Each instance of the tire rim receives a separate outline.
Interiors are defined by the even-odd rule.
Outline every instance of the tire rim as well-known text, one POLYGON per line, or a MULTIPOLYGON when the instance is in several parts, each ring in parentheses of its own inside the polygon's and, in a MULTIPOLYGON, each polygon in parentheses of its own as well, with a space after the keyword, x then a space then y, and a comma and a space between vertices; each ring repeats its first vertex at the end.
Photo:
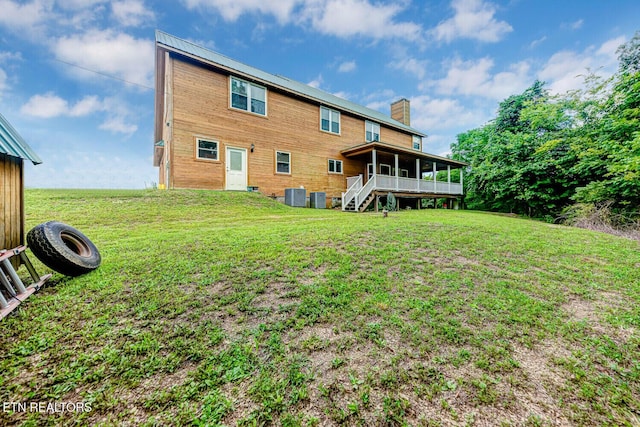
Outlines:
POLYGON ((60 236, 64 244, 71 250, 78 255, 82 257, 89 257, 92 251, 87 244, 83 240, 72 234, 67 232, 61 232, 60 236))

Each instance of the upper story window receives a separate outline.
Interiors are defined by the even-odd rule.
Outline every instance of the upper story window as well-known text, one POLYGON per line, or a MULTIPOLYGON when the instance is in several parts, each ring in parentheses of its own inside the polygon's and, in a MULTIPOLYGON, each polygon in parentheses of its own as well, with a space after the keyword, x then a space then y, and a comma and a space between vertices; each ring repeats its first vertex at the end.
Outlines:
POLYGON ((196 138, 197 148, 197 159, 218 160, 218 142, 204 139, 196 138))
POLYGON ((422 138, 419 136, 414 135, 412 139, 413 143, 413 149, 421 151, 422 147, 422 138))
POLYGON ((340 134, 340 112, 324 107, 320 107, 321 125, 321 130, 337 134, 340 134))
POLYGON ((266 115, 266 88, 248 82, 237 78, 231 77, 231 106, 234 108, 262 115, 266 115))
POLYGON ((366 142, 379 141, 380 141, 380 125, 377 123, 372 122, 368 121, 365 121, 365 130, 366 142))

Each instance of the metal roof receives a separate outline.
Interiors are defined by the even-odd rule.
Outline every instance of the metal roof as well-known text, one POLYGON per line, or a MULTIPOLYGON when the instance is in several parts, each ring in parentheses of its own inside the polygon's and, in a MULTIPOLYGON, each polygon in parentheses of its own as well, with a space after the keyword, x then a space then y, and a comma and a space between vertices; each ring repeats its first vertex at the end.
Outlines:
POLYGON ((29 160, 33 162, 34 165, 42 163, 42 161, 26 142, 3 116, 0 113, 0 152, 11 156, 29 160))
POLYGON ((225 56, 156 29, 156 43, 176 52, 181 52, 190 56, 221 67, 238 74, 253 78, 263 83, 297 95, 312 99, 323 105, 377 122, 418 136, 427 137, 425 133, 404 124, 378 111, 360 105, 310 86, 279 75, 275 75, 241 63, 225 56))

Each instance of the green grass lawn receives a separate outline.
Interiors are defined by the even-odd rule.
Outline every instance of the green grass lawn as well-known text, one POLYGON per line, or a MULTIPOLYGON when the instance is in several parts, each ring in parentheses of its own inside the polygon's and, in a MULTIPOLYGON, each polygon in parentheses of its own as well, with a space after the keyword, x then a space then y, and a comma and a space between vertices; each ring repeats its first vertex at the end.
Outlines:
MULTIPOLYGON (((290 208, 256 194, 195 191, 80 191, 26 190, 27 229, 52 219, 74 226, 90 237, 102 253, 102 267, 86 276, 71 278, 55 274, 51 282, 0 323, 0 395, 3 402, 84 402, 92 411, 48 414, 2 410, 0 425, 320 425, 505 425, 640 425, 640 243, 599 233, 499 215, 467 211, 417 210, 380 215, 290 208)), ((36 262, 40 274, 49 271, 36 262)))

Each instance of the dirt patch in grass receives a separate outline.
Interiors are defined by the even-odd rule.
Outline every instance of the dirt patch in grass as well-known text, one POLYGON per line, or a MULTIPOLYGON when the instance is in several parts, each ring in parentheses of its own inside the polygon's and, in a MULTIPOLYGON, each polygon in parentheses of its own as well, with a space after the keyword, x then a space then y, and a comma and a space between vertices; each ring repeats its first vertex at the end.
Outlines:
POLYGON ((515 359, 519 364, 523 377, 522 386, 514 389, 515 396, 525 411, 525 419, 538 419, 552 425, 571 425, 570 421, 562 414, 557 399, 557 390, 561 390, 568 379, 567 375, 558 369, 553 362, 553 358, 568 357, 572 355, 565 345, 549 341, 537 344, 530 348, 515 346, 513 353, 515 359))
POLYGON ((616 292, 608 291, 610 292, 598 292, 595 299, 585 299, 572 297, 560 307, 568 314, 570 319, 580 322, 585 322, 596 333, 608 336, 614 339, 619 343, 626 342, 635 336, 637 329, 632 326, 618 327, 608 324, 604 320, 605 313, 610 312, 614 313, 624 308, 625 300, 623 296, 616 292))
MULTIPOLYGON (((127 388, 119 390, 117 401, 109 404, 116 404, 120 412, 126 414, 126 417, 121 417, 118 421, 118 425, 129 426, 137 426, 146 421, 160 409, 164 411, 162 418, 164 423, 171 423, 172 416, 177 414, 178 409, 170 396, 174 388, 183 386, 190 381, 188 375, 197 368, 194 364, 188 363, 182 365, 180 369, 170 374, 158 374, 141 380, 134 390, 127 388)), ((106 403, 100 402, 93 405, 93 415, 87 420, 92 425, 113 421, 109 412, 106 413, 102 410, 106 403)), ((76 394, 65 397, 63 401, 82 401, 81 397, 76 394)))
POLYGON ((569 317, 578 321, 585 321, 591 324, 599 324, 596 307, 593 301, 576 298, 574 298, 563 304, 561 308, 568 313, 569 317))

